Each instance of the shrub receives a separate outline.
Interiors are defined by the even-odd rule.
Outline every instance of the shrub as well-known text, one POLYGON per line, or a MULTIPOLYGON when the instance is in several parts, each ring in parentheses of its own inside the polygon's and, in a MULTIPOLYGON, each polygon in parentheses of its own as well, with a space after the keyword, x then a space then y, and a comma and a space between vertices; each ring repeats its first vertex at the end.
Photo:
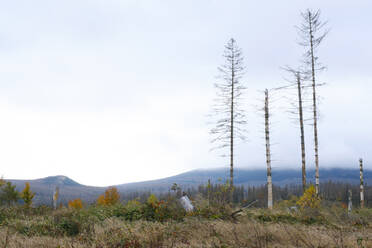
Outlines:
POLYGON ((80 233, 80 223, 72 218, 70 217, 71 218, 66 217, 68 218, 63 218, 59 221, 58 225, 60 229, 61 229, 63 233, 68 235, 69 236, 74 236, 80 233))
POLYGON ((125 206, 125 214, 122 216, 127 220, 132 221, 141 219, 143 215, 142 212, 142 204, 136 200, 131 200, 130 202, 129 200, 125 206))
POLYGON ((151 194, 148 198, 144 206, 143 207, 143 217, 147 220, 154 221, 155 219, 155 213, 162 203, 160 203, 156 196, 153 194, 151 194))
POLYGON ((292 208, 290 207, 296 206, 296 205, 299 200, 299 198, 297 196, 293 195, 287 200, 282 200, 274 204, 276 209, 285 210, 289 210, 292 208))
POLYGON ((315 188, 314 185, 311 185, 304 193, 302 197, 297 201, 297 205, 299 205, 302 209, 309 208, 315 209, 320 207, 320 203, 321 203, 320 199, 316 194, 315 188))
POLYGON ((11 220, 19 216, 15 210, 11 207, 5 208, 7 207, 1 207, 0 210, 0 224, 5 224, 9 222, 11 220))
POLYGON ((165 200, 158 200, 155 195, 150 195, 145 204, 143 204, 136 200, 127 201, 129 202, 125 206, 121 205, 117 205, 110 207, 114 209, 114 216, 123 218, 128 221, 133 221, 143 219, 150 221, 158 221, 162 222, 170 219, 178 221, 182 221, 186 214, 185 210, 181 207, 176 198, 170 197, 165 200))
POLYGON ((191 215, 199 216, 203 218, 212 219, 230 219, 233 211, 232 207, 229 204, 212 200, 207 200, 199 196, 195 201, 195 209, 193 214, 191 215))

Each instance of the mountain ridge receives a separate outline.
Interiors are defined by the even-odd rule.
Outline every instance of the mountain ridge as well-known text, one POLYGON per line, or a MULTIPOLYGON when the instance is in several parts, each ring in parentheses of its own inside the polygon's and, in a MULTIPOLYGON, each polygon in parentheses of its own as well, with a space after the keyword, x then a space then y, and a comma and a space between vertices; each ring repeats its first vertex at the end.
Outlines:
MULTIPOLYGON (((15 184, 18 191, 20 191, 24 188, 25 182, 29 182, 32 191, 36 193, 34 200, 35 204, 51 204, 53 193, 56 187, 59 187, 61 202, 65 203, 69 200, 76 198, 80 198, 84 201, 89 203, 92 202, 110 186, 102 187, 82 185, 66 176, 60 175, 30 180, 12 179, 4 179, 15 184)), ((229 177, 229 168, 216 168, 214 169, 199 169, 164 178, 146 181, 112 185, 117 188, 120 194, 124 194, 134 192, 139 192, 150 191, 154 193, 168 192, 171 186, 176 183, 184 189, 198 186, 207 183, 208 179, 213 183, 224 183, 229 177)), ((326 182, 330 181, 357 184, 359 183, 359 169, 343 168, 327 168, 320 170, 320 176, 321 182, 326 182)), ((266 169, 248 169, 236 168, 234 180, 235 185, 253 186, 266 185, 266 169)), ((301 184, 301 171, 293 169, 279 169, 271 171, 274 185, 283 186, 293 184, 301 184)), ((369 185, 372 184, 372 170, 364 170, 364 182, 369 185)), ((312 183, 315 176, 315 170, 308 170, 307 173, 308 182, 312 183)))

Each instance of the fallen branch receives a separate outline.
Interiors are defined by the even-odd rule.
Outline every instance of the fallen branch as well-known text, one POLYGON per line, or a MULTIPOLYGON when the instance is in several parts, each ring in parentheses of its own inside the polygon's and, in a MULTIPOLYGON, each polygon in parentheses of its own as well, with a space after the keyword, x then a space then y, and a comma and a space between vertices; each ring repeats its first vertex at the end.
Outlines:
POLYGON ((233 212, 231 215, 232 218, 237 219, 235 218, 237 214, 243 211, 243 210, 252 206, 257 202, 258 202, 258 200, 254 200, 254 201, 247 205, 243 207, 238 210, 233 212))

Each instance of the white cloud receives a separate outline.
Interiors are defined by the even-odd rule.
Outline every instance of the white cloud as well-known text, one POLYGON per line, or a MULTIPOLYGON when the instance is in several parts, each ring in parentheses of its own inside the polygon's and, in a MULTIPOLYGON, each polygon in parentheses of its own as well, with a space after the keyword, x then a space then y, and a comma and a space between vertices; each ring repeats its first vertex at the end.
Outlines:
MULTIPOLYGON (((372 36, 366 32, 371 22, 369 1, 300 1, 283 1, 276 3, 237 1, 226 3, 215 1, 165 1, 161 3, 146 1, 95 1, 9 1, 3 4, 0 13, 0 143, 2 174, 9 178, 33 178, 56 174, 64 174, 86 184, 104 185, 162 177, 195 168, 224 166, 228 163, 210 151, 207 118, 214 94, 213 84, 217 73, 216 67, 222 63, 223 44, 233 35, 244 50, 247 71, 246 77, 249 142, 238 146, 237 165, 244 167, 261 167, 264 161, 261 119, 252 113, 251 107, 261 96, 255 91, 280 85, 285 74, 279 70, 280 66, 297 64, 302 50, 296 44, 296 32, 293 26, 300 22, 299 12, 308 7, 321 8, 324 19, 328 19, 332 31, 320 50, 321 60, 330 68, 319 77, 330 84, 319 91, 325 98, 320 108, 323 115, 320 125, 321 164, 350 165, 362 155, 368 168, 372 119, 368 116, 372 77, 369 70, 372 36)), ((288 121, 288 115, 279 107, 273 128, 273 150, 276 167, 296 165, 299 161, 298 129, 288 121)), ((307 127, 308 164, 312 165, 312 128, 307 127)))

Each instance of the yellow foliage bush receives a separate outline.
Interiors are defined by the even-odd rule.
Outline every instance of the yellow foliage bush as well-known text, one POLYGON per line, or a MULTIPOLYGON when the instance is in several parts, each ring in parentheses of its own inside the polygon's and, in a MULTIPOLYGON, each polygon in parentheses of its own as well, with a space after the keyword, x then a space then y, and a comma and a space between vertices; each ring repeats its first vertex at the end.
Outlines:
POLYGON ((116 187, 111 187, 107 189, 103 195, 100 195, 97 199, 97 204, 102 206, 109 205, 113 205, 119 202, 120 196, 118 192, 116 187))
POLYGON ((148 205, 153 206, 151 207, 156 208, 158 205, 158 201, 157 197, 153 194, 152 194, 148 197, 147 201, 148 205))
POLYGON ((79 198, 72 200, 68 202, 68 207, 73 209, 77 209, 78 210, 83 208, 83 204, 81 199, 79 198))
POLYGON ((320 198, 316 195, 316 191, 314 185, 312 185, 304 192, 303 196, 295 203, 298 205, 303 209, 308 208, 313 208, 311 209, 319 208, 320 206, 320 202, 321 202, 320 198))

